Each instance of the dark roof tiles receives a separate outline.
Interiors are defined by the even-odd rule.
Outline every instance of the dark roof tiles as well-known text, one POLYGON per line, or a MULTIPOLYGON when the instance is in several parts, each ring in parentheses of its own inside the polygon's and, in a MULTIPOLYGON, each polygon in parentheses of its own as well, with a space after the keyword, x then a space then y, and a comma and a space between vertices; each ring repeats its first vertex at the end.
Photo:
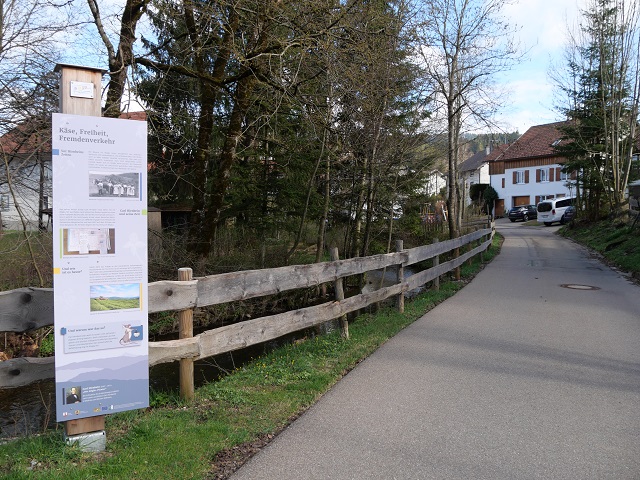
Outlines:
POLYGON ((519 138, 506 149, 503 154, 499 156, 498 160, 514 160, 524 158, 531 158, 551 156, 557 156, 555 149, 557 145, 566 142, 561 139, 563 134, 560 128, 569 122, 566 121, 534 126, 530 128, 519 138))

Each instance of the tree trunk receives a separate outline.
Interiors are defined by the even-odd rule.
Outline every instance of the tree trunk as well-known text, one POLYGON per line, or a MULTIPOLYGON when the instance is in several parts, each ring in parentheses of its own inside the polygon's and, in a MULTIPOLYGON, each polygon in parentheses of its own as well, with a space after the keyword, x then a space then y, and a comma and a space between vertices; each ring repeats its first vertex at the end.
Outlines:
POLYGON ((110 77, 104 111, 104 116, 118 118, 121 112, 121 104, 126 84, 128 67, 133 63, 133 44, 136 39, 136 27, 150 0, 127 0, 122 15, 118 48, 114 49, 103 27, 98 7, 97 0, 87 0, 100 36, 108 52, 109 73, 110 77))
POLYGON ((243 121, 250 105, 256 80, 252 75, 247 74, 237 83, 234 107, 232 111, 229 124, 213 181, 211 185, 211 191, 206 209, 203 230, 203 238, 199 245, 198 253, 204 256, 208 255, 211 247, 211 241, 214 237, 220 219, 226 193, 230 183, 231 169, 236 159, 238 145, 242 137, 242 131, 243 121))

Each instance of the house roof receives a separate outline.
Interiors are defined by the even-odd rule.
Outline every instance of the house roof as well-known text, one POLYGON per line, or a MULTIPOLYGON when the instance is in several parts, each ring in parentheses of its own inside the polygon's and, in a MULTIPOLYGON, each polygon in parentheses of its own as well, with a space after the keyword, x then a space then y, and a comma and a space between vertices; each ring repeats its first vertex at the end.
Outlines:
POLYGON ((145 111, 138 111, 134 112, 125 112, 121 113, 119 118, 122 119, 134 120, 145 121, 147 120, 147 115, 145 111))
POLYGON ((47 126, 46 122, 41 119, 35 118, 30 121, 25 122, 13 128, 0 138, 0 150, 6 154, 12 155, 19 154, 29 154, 39 150, 43 152, 51 152, 50 141, 51 137, 50 124, 47 126))
POLYGON ((555 149, 557 145, 564 144, 568 140, 562 140, 563 134, 559 128, 569 123, 566 121, 553 123, 534 126, 530 128, 519 138, 505 149, 503 153, 496 158, 496 160, 513 160, 525 158, 531 158, 553 156, 558 155, 555 149))
POLYGON ((487 155, 485 149, 479 151, 461 163, 458 168, 460 172, 474 171, 478 169, 481 165, 487 161, 486 159, 487 155))
POLYGON ((500 145, 494 146, 489 154, 487 154, 485 149, 482 150, 473 155, 459 165, 459 171, 463 172, 474 171, 480 168, 483 164, 491 161, 495 159, 506 150, 510 146, 507 144, 500 145))

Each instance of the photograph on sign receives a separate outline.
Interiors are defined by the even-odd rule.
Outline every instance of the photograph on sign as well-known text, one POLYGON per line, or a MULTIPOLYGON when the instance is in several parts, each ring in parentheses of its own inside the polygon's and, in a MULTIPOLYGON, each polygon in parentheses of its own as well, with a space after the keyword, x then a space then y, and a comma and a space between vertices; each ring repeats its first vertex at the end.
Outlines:
POLYGON ((132 308, 136 309, 140 309, 140 299, 141 295, 140 288, 140 284, 125 284, 121 285, 92 285, 90 288, 91 296, 90 294, 91 301, 90 308, 92 312, 96 311, 117 310, 128 309, 132 308))
POLYGON ((147 152, 146 121, 54 114, 52 140, 54 251, 54 300, 56 415, 58 422, 147 407, 149 399, 148 322, 147 196, 146 192, 147 152))
POLYGON ((85 255, 106 254, 111 255, 115 254, 115 228, 63 228, 63 255, 85 255))
POLYGON ((94 197, 124 197, 136 200, 139 195, 140 189, 140 173, 136 172, 115 173, 113 172, 106 173, 102 172, 89 172, 89 196, 94 197))

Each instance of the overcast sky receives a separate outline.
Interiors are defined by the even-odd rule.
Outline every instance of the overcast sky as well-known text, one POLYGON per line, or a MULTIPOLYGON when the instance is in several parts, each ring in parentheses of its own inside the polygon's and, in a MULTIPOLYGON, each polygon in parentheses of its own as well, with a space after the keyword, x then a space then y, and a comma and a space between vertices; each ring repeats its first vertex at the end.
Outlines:
POLYGON ((531 126, 562 120, 562 115, 554 109, 553 85, 549 77, 549 69, 554 64, 564 69, 563 57, 567 38, 567 25, 576 25, 580 10, 585 8, 587 0, 520 0, 517 4, 511 5, 504 10, 511 22, 520 26, 520 41, 529 51, 526 59, 505 75, 505 81, 510 89, 510 106, 500 115, 500 120, 507 125, 509 131, 517 130, 522 134, 531 126))

